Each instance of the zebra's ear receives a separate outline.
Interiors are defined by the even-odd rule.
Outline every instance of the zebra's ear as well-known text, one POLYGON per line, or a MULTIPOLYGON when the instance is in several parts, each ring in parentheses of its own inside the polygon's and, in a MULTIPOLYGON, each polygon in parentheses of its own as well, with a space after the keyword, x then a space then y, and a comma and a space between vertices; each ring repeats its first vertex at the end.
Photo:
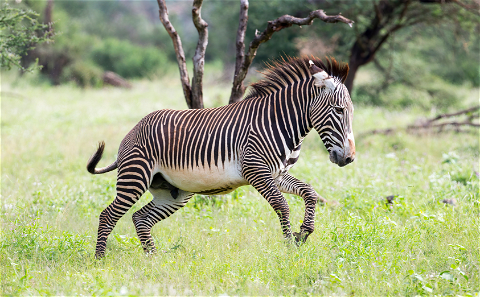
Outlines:
POLYGON ((310 67, 310 71, 312 75, 315 79, 315 86, 320 87, 325 87, 331 91, 335 90, 335 84, 333 78, 329 76, 327 72, 317 66, 311 60, 309 61, 310 67))

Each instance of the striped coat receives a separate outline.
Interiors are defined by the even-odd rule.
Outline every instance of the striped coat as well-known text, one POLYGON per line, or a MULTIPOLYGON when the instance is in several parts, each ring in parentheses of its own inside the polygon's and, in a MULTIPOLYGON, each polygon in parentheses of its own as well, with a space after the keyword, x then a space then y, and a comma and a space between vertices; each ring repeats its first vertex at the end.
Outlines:
POLYGON ((340 166, 350 163, 355 157, 355 148, 352 128, 353 106, 348 92, 343 84, 348 73, 348 66, 331 59, 325 64, 318 58, 288 58, 287 61, 276 62, 264 73, 265 79, 252 85, 252 91, 241 102, 217 108, 186 110, 158 110, 144 117, 127 135, 120 144, 117 160, 107 167, 96 169, 104 148, 103 142, 88 162, 87 170, 95 175, 117 169, 117 197, 100 215, 96 256, 101 258, 105 254, 106 239, 120 217, 149 189, 155 199, 133 215, 133 221, 145 252, 156 252, 150 231, 154 224, 167 217, 186 204, 193 194, 211 195, 228 193, 241 186, 250 184, 262 194, 278 215, 285 238, 303 242, 314 229, 314 219, 315 205, 320 197, 311 186, 291 176, 288 171, 299 158, 302 141, 313 128, 317 131, 330 154, 330 160, 340 166), (298 233, 291 233, 288 205, 281 192, 299 195, 306 201, 305 219, 298 233))

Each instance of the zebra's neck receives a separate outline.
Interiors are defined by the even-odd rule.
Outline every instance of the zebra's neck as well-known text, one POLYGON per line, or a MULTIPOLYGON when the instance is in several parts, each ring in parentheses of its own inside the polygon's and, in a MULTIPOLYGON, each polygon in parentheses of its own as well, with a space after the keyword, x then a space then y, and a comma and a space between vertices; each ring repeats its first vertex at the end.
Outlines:
POLYGON ((256 100, 261 100, 265 105, 266 112, 269 114, 269 124, 272 126, 273 134, 278 136, 278 140, 282 141, 290 151, 295 149, 301 144, 303 140, 313 127, 312 123, 309 117, 309 111, 311 103, 315 95, 312 91, 314 89, 311 80, 305 80, 293 83, 278 91, 263 97, 257 97, 256 100))

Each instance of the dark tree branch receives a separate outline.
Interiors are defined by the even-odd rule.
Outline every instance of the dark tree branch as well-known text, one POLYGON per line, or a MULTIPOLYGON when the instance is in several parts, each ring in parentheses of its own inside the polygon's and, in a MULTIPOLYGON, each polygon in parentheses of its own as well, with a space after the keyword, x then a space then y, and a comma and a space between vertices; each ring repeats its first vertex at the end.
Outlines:
POLYGON ((374 1, 373 8, 375 14, 370 24, 363 33, 357 35, 357 39, 352 47, 349 61, 350 71, 345 84, 348 89, 351 93, 356 72, 360 67, 374 60, 376 54, 385 43, 387 39, 400 29, 422 22, 429 21, 426 17, 429 12, 417 7, 412 7, 413 0, 400 0, 398 1, 380 1, 378 4, 374 1))
POLYGON ((411 0, 410 0, 406 2, 404 6, 400 15, 399 20, 400 21, 404 18, 406 13, 408 10, 408 8, 411 2, 411 0))
POLYGON ((471 113, 475 112, 479 112, 480 106, 480 105, 478 106, 476 106, 466 109, 456 112, 452 113, 441 114, 430 120, 426 123, 431 123, 438 120, 443 118, 454 117, 459 115, 471 113))
POLYGON ((373 15, 369 25, 363 32, 357 35, 356 40, 351 49, 351 54, 349 60, 350 70, 345 85, 350 92, 352 91, 353 83, 356 73, 360 67, 372 61, 378 51, 389 37, 395 32, 403 28, 416 25, 420 23, 427 23, 431 25, 446 19, 452 18, 452 12, 442 8, 442 14, 438 15, 428 6, 439 5, 443 5, 449 3, 462 7, 472 13, 479 14, 480 10, 480 2, 477 0, 472 1, 452 0, 379 0, 373 2, 373 15))
POLYGON ((470 5, 469 5, 458 0, 451 0, 451 1, 465 9, 479 16, 480 16, 480 2, 476 1, 478 2, 472 1, 474 2, 470 5))
POLYGON ((177 59, 177 61, 180 73, 180 77, 184 94, 188 107, 192 109, 192 92, 189 80, 189 76, 187 70, 185 56, 181 40, 177 32, 171 23, 168 16, 168 12, 165 0, 157 0, 159 7, 159 17, 166 30, 172 39, 177 59))
POLYGON ((261 44, 270 40, 273 34, 285 28, 291 27, 292 25, 296 25, 300 26, 305 25, 311 25, 314 19, 319 19, 327 23, 333 23, 342 22, 348 24, 351 28, 353 23, 354 22, 340 15, 332 16, 327 16, 323 10, 316 10, 311 12, 307 18, 298 18, 288 15, 284 15, 272 21, 269 21, 266 29, 260 34, 255 34, 255 37, 249 46, 246 57, 245 57, 241 67, 234 79, 231 96, 229 102, 230 104, 241 100, 245 91, 245 87, 243 83, 252 62, 256 55, 257 50, 260 45, 261 44))
POLYGON ((459 0, 420 0, 420 2, 427 3, 434 3, 441 4, 450 3, 454 3, 459 6, 475 14, 480 16, 480 2, 477 0, 470 1, 466 1, 466 2, 470 2, 470 4, 468 4, 459 0))
POLYGON ((201 17, 201 8, 203 0, 194 0, 193 5, 192 12, 192 16, 193 22, 198 32, 199 38, 196 49, 195 54, 193 58, 194 70, 192 82, 192 104, 190 108, 198 109, 203 108, 203 80, 204 68, 205 54, 206 48, 208 44, 208 25, 201 17))

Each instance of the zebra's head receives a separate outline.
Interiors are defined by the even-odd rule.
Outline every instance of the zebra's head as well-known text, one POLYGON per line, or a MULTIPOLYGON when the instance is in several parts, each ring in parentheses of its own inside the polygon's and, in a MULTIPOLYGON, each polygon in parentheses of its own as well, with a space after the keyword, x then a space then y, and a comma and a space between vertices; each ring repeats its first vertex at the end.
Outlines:
POLYGON ((311 120, 314 128, 319 134, 330 155, 330 161, 342 167, 352 162, 355 158, 355 144, 352 126, 354 108, 348 91, 346 87, 343 83, 348 73, 348 65, 340 65, 332 58, 326 65, 319 61, 320 67, 310 60, 310 72, 313 77, 315 99, 312 103, 310 113, 311 120), (336 71, 340 74, 338 76, 334 75, 336 71), (327 72, 334 73, 330 76, 327 72))

